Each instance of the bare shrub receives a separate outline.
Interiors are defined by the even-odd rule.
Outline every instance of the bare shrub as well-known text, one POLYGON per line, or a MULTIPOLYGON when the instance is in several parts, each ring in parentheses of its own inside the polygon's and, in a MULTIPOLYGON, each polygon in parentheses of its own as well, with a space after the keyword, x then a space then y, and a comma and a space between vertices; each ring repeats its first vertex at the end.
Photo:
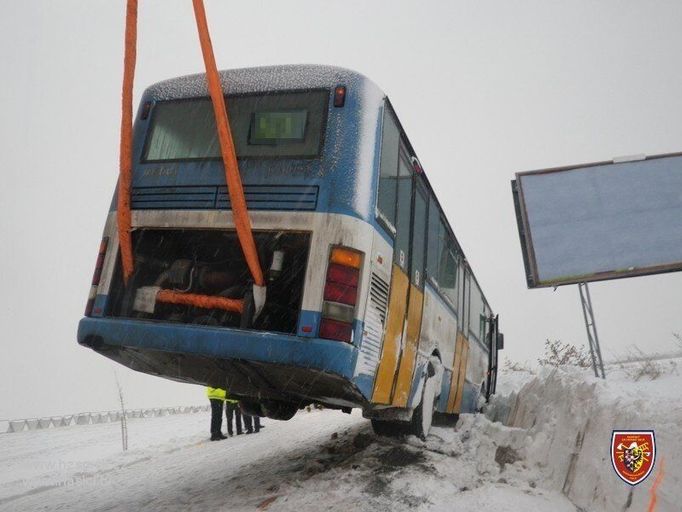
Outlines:
POLYGON ((559 340, 553 340, 547 339, 545 343, 545 349, 544 356, 538 359, 538 363, 543 366, 551 366, 555 367, 574 366, 585 368, 591 366, 590 357, 584 346, 576 346, 570 343, 564 343, 559 340))
POLYGON ((676 332, 673 332, 672 335, 674 339, 676 344, 681 348, 682 348, 682 335, 676 332))
POLYGON ((636 346, 629 351, 628 359, 633 362, 621 365, 623 370, 633 381, 638 381, 646 376, 650 380, 654 380, 658 378, 664 373, 664 369, 660 362, 656 360, 656 355, 648 355, 636 346))
POLYGON ((523 362, 523 363, 511 360, 508 358, 506 356, 503 364, 503 368, 508 371, 517 372, 521 372, 534 373, 528 362, 523 362))
POLYGON ((661 376, 663 370, 658 362, 651 360, 644 360, 633 363, 629 366, 623 366, 624 371, 633 381, 638 381, 644 377, 648 377, 650 380, 654 380, 661 376))

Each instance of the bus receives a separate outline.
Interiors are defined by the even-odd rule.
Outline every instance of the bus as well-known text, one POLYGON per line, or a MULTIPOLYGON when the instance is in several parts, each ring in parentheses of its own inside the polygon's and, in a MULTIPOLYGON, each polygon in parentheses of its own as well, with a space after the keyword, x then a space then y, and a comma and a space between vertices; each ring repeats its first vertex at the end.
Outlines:
POLYGON ((386 94, 364 75, 339 67, 294 65, 220 71, 220 76, 258 257, 267 279, 267 296, 262 307, 254 308, 252 279, 236 236, 213 113, 204 74, 175 78, 152 85, 144 91, 134 123, 131 225, 134 273, 123 280, 117 225, 116 192, 107 218, 85 313, 78 327, 78 343, 134 370, 178 381, 224 388, 240 400, 246 413, 285 420, 310 403, 349 412, 359 407, 378 433, 427 435, 433 421, 476 410, 480 399, 495 392, 498 350, 504 347, 499 326, 386 94), (167 298, 186 295, 243 300, 243 312, 230 311, 213 299, 199 305, 167 298))

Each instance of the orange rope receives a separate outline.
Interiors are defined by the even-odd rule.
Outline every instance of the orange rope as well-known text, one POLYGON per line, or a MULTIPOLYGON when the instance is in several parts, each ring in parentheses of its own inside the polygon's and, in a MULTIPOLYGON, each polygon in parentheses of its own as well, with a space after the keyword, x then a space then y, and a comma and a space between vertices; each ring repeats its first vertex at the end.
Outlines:
POLYGON ((209 92, 212 100, 228 188, 229 195, 237 234, 247 263, 256 285, 264 287, 264 280, 252 231, 232 137, 228 120, 224 96, 211 43, 203 0, 193 0, 194 9, 202 52, 205 65, 209 92))
POLYGON ((125 285, 132 274, 134 265, 131 236, 131 203, 130 205, 132 174, 132 102, 136 55, 137 23, 137 0, 128 0, 126 12, 124 68, 122 91, 122 111, 120 137, 120 150, 118 196, 117 201, 117 216, 118 232, 124 281, 125 285))
POLYGON ((647 511, 649 512, 653 512, 656 510, 657 500, 657 490, 659 486, 662 481, 664 474, 664 459, 661 460, 658 471, 653 484, 649 491, 650 495, 650 500, 647 511))
POLYGON ((239 313, 243 313, 243 301, 241 300, 217 296, 212 296, 175 292, 171 290, 161 290, 157 293, 156 300, 160 302, 172 304, 193 306, 208 309, 219 309, 239 313))

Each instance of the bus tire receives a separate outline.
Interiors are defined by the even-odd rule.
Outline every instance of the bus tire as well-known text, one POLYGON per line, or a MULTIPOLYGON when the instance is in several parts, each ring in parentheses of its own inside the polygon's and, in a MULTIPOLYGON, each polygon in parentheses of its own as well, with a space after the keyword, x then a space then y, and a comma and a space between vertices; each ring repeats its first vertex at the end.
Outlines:
POLYGON ((268 418, 284 421, 290 420, 296 413, 298 409, 297 405, 293 403, 276 400, 262 400, 260 404, 263 415, 268 418))
POLYGON ((247 400, 240 400, 240 407, 242 414, 250 416, 258 416, 262 417, 264 414, 262 408, 261 403, 257 401, 247 400))
POLYGON ((457 423, 460 415, 455 413, 451 414, 439 412, 434 412, 433 420, 432 424, 433 426, 454 427, 457 423))
POLYGON ((373 430, 376 435, 387 437, 397 437, 409 434, 409 423, 397 421, 392 421, 373 419, 371 421, 373 430))
POLYGON ((414 411, 410 425, 410 433, 425 441, 433 423, 434 414, 436 410, 437 403, 440 396, 440 390, 443 372, 443 367, 437 357, 431 357, 429 361, 422 391, 422 398, 420 403, 414 411))

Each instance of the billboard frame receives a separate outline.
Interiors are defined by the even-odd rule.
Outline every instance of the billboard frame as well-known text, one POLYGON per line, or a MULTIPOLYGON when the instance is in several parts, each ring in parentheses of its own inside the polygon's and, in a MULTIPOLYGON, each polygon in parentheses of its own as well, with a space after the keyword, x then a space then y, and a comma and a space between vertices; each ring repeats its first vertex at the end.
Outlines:
POLYGON ((671 272, 682 271, 682 261, 676 263, 639 268, 626 271, 608 271, 556 280, 540 282, 535 254, 523 192, 519 179, 527 175, 538 175, 569 171, 584 168, 611 165, 636 161, 643 161, 682 156, 682 152, 664 154, 615 158, 611 160, 549 168, 515 173, 515 178, 511 183, 514 205, 528 288, 556 287, 566 285, 598 281, 610 280, 671 272))

